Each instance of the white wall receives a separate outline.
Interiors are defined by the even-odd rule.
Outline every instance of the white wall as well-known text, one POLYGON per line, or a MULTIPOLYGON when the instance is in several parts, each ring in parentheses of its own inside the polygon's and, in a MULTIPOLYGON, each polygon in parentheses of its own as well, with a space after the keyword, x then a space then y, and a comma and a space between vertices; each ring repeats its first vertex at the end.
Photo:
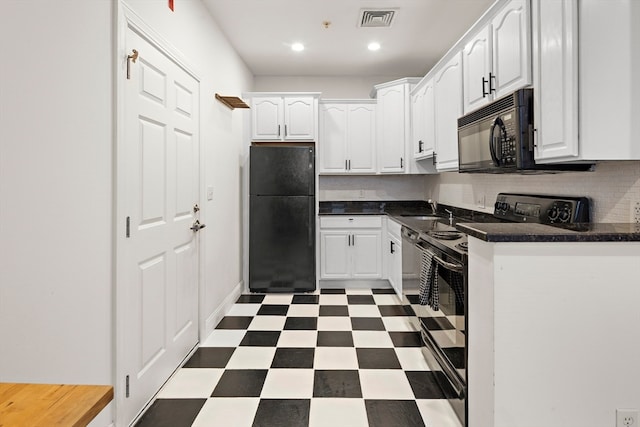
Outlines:
POLYGON ((321 98, 326 99, 370 99, 370 93, 374 85, 398 79, 406 76, 365 76, 361 77, 355 76, 256 76, 254 89, 255 91, 306 92, 321 92, 321 98))
MULTIPOLYGON (((0 381, 113 384, 114 338, 113 297, 114 124, 115 108, 113 62, 116 23, 115 1, 66 0, 62 2, 3 0, 0 16, 0 51, 3 57, 0 69, 0 344, 0 381)), ((132 0, 130 4, 142 19, 180 51, 201 77, 202 150, 205 168, 202 198, 205 228, 205 292, 203 298, 204 317, 215 316, 222 303, 241 281, 241 188, 242 110, 231 111, 215 100, 214 94, 236 95, 252 89, 252 75, 227 42, 200 0, 180 0, 172 14, 165 1, 132 0), (215 198, 205 203, 204 188, 212 184, 215 198)), ((109 424, 112 416, 107 409, 97 421, 97 425, 109 424)))
POLYGON ((424 176, 418 175, 397 175, 379 176, 320 176, 319 183, 319 201, 393 200, 425 200, 426 189, 424 176))
POLYGON ((584 196, 591 197, 593 204, 593 222, 630 222, 630 202, 640 200, 640 161, 625 161, 623 162, 602 162, 597 164, 594 172, 567 173, 538 175, 519 175, 513 174, 503 175, 447 173, 429 176, 426 180, 427 186, 427 197, 432 197, 442 203, 482 211, 492 212, 496 196, 500 192, 512 192, 584 196), (484 196, 486 209, 480 208, 477 201, 484 196))

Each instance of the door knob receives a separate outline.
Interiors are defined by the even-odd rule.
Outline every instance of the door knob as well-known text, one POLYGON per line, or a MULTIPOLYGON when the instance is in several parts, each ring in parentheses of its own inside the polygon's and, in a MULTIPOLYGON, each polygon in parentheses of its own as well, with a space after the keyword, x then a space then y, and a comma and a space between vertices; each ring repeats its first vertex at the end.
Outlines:
POLYGON ((196 220, 190 228, 192 231, 196 232, 206 227, 206 225, 199 222, 199 220, 196 220))

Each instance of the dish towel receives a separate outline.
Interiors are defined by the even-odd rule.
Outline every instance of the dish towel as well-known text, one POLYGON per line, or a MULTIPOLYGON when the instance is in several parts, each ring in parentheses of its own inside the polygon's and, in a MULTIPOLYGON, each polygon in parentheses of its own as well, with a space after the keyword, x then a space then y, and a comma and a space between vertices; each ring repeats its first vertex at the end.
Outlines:
POLYGON ((429 252, 425 251, 421 251, 421 266, 419 286, 419 301, 420 305, 427 305, 435 311, 439 310, 439 293, 437 280, 438 274, 438 264, 429 252))

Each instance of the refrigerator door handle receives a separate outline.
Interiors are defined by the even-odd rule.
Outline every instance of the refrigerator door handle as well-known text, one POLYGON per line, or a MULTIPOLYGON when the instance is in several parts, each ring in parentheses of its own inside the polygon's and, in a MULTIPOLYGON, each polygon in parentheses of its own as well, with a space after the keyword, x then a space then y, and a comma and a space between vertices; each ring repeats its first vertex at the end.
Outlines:
POLYGON ((309 214, 308 235, 308 246, 311 247, 314 245, 314 241, 315 223, 314 225, 315 217, 315 205, 314 198, 309 198, 308 205, 309 210, 309 214))

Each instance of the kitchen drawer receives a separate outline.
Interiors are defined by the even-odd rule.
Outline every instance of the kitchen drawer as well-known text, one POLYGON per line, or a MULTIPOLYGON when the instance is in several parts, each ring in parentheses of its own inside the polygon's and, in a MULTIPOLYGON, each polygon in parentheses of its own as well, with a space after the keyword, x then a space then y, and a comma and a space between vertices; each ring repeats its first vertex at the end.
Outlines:
POLYGON ((382 228, 382 216, 375 215, 369 216, 345 216, 341 215, 339 216, 320 216, 320 228, 324 229, 329 228, 347 228, 351 229, 356 228, 382 228))

